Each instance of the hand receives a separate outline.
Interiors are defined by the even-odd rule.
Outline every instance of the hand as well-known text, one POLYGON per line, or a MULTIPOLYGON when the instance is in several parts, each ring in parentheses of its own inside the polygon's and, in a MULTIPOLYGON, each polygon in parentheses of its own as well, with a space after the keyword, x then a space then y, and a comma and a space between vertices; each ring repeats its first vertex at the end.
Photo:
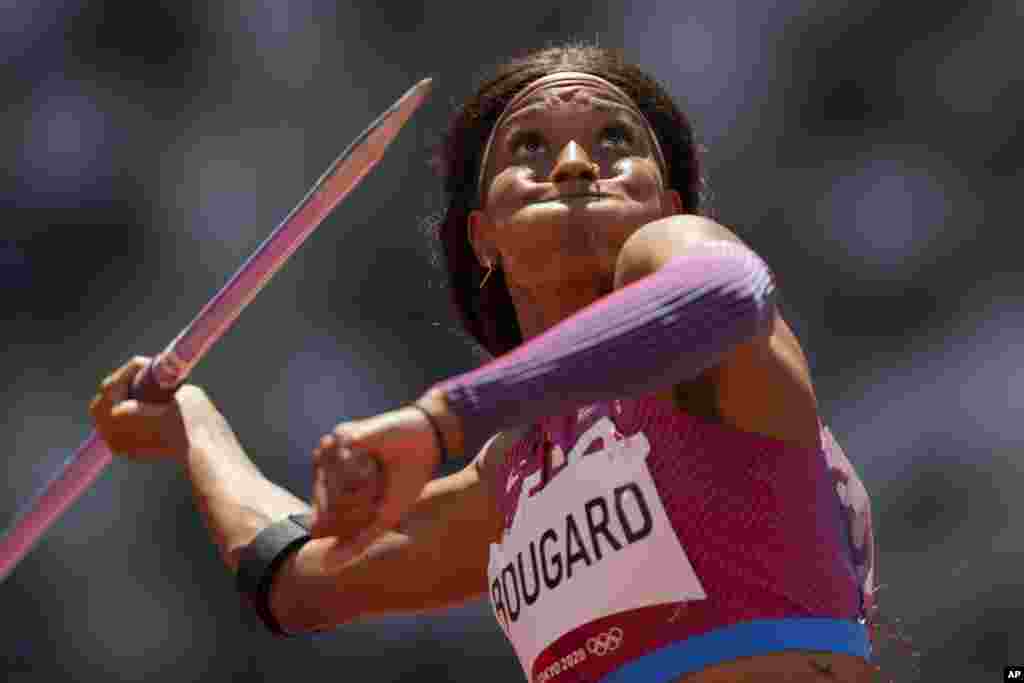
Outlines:
POLYGON ((314 471, 313 492, 312 496, 314 510, 313 535, 318 537, 322 535, 334 537, 339 543, 353 541, 374 519, 376 507, 380 502, 383 492, 383 473, 379 461, 368 452, 358 447, 340 445, 349 441, 345 438, 340 438, 333 432, 322 437, 319 446, 313 451, 314 471))
POLYGON ((396 528, 418 499, 440 460, 440 450, 431 424, 419 409, 407 407, 368 418, 339 424, 330 434, 324 436, 314 453, 313 524, 312 536, 317 537, 335 537, 335 543, 324 555, 325 569, 340 566, 360 555, 380 535, 396 528))
POLYGON ((168 403, 144 403, 128 399, 129 390, 135 377, 148 366, 150 359, 138 355, 110 374, 100 385, 99 392, 90 403, 89 410, 97 431, 114 453, 139 461, 169 460, 183 462, 190 445, 187 426, 203 415, 216 414, 216 409, 201 388, 191 385, 182 385, 168 403))

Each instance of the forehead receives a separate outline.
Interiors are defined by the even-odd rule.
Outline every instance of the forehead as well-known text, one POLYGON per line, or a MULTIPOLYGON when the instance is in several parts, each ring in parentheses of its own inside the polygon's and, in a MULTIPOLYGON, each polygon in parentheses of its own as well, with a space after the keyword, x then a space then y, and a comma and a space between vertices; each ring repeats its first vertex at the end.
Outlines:
POLYGON ((636 111, 633 102, 625 103, 621 101, 621 96, 598 87, 574 84, 560 86, 556 84, 537 91, 518 104, 506 115, 503 125, 559 111, 565 108, 591 110, 607 114, 624 114, 634 121, 642 124, 643 120, 636 111))

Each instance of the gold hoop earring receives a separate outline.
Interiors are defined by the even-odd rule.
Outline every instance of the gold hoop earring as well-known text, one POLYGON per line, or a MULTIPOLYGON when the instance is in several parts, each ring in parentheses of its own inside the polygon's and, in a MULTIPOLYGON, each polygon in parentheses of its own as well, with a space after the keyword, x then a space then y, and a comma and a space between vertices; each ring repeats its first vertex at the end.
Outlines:
POLYGON ((493 263, 488 262, 487 268, 488 268, 487 272, 481 282, 479 289, 482 290, 491 274, 493 273, 494 269, 493 263))

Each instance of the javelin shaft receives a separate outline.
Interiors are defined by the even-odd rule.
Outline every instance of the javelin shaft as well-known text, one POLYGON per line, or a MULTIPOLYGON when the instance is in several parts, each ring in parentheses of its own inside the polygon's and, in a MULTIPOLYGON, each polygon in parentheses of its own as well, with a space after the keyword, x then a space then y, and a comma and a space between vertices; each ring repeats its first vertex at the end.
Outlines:
MULTIPOLYGON (((155 357, 146 372, 143 384, 134 394, 141 398, 161 396, 167 400, 205 354, 226 331, 246 306, 305 240, 376 164, 391 141, 429 92, 431 80, 425 79, 414 86, 376 120, 338 157, 299 203, 165 350, 155 357)), ((100 475, 113 458, 110 449, 94 431, 17 518, 0 541, 0 583, 4 580, 47 530, 64 512, 100 475)))
POLYGON ((97 433, 93 432, 47 484, 10 528, 0 544, 0 582, 2 582, 45 532, 77 498, 81 496, 112 460, 112 453, 97 433))

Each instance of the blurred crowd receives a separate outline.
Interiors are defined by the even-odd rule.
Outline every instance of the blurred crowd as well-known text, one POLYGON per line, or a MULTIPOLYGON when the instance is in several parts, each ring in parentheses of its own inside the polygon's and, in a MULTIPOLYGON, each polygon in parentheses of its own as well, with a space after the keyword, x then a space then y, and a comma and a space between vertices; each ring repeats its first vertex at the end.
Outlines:
MULTIPOLYGON (((310 449, 334 423, 396 407, 437 381, 478 362, 457 326, 421 227, 444 199, 427 162, 450 114, 496 64, 523 50, 575 38, 617 48, 669 86, 702 139, 713 214, 763 255, 779 276, 784 311, 809 353, 822 412, 874 497, 883 616, 909 637, 913 651, 883 643, 879 660, 896 681, 992 680, 1024 653, 1024 496, 1024 275, 1020 221, 1014 219, 1022 188, 1024 86, 1019 65, 1024 6, 1012 0, 972 3, 778 2, 521 2, 510 5, 302 0, 237 3, 46 0, 0 4, 0 155, 0 313, 4 474, 0 479, 0 523, 6 524, 90 432, 86 405, 102 376, 131 356, 161 350, 277 224, 345 145, 416 80, 431 75, 436 88, 376 169, 281 271, 192 377, 206 388, 268 476, 308 495, 310 449)), ((300 671, 358 675, 361 681, 458 680, 522 681, 522 675, 483 602, 443 613, 354 624, 318 637, 274 643, 242 605, 193 507, 187 482, 177 472, 116 462, 0 587, 7 618, 0 644, 0 667, 25 680, 263 680, 300 671)))

